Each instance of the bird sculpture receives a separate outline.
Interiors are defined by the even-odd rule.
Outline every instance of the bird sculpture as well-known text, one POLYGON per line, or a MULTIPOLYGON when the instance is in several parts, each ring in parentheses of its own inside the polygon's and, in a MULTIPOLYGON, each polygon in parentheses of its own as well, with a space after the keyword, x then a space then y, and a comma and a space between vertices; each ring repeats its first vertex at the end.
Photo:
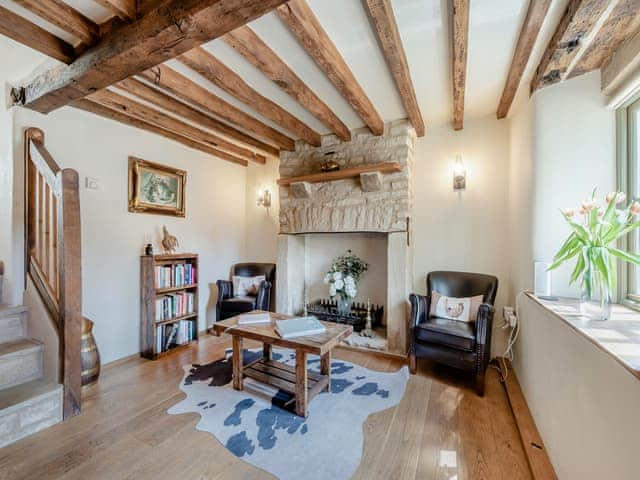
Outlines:
POLYGON ((166 253, 170 254, 176 251, 179 245, 177 238, 169 233, 166 226, 163 226, 163 238, 161 243, 166 253))

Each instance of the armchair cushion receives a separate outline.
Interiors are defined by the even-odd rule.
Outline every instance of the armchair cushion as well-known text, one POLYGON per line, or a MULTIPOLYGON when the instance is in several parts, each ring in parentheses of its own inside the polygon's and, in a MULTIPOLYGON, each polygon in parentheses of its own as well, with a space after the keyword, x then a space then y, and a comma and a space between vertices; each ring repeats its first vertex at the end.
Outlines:
POLYGON ((475 324, 471 322, 466 322, 440 318, 436 317, 430 317, 424 322, 416 325, 414 334, 416 341, 423 342, 436 343, 460 350, 471 352, 474 351, 476 344, 476 337, 475 324))
POLYGON ((240 313, 249 312, 256 309, 256 303, 257 297, 253 296, 241 296, 237 297, 233 297, 220 301, 220 309, 222 313, 233 313, 235 314, 240 313))

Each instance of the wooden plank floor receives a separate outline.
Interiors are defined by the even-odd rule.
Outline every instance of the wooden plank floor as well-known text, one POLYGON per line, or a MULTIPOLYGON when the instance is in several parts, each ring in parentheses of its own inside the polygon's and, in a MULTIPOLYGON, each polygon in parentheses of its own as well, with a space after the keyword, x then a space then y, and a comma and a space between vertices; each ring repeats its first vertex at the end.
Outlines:
MULTIPOLYGON (((205 363, 221 358, 231 339, 206 336, 198 344, 154 362, 138 358, 105 367, 99 384, 85 393, 81 415, 0 450, 0 479, 217 479, 271 479, 275 477, 238 459, 226 450, 211 434, 194 430, 199 414, 167 415, 167 409, 185 397, 178 387, 183 374, 182 366, 191 363, 205 363)), ((466 378, 454 371, 440 367, 434 368, 425 362, 410 380, 403 401, 396 407, 370 416, 364 425, 365 443, 361 464, 353 479, 478 480, 527 479, 531 477, 505 393, 494 370, 489 371, 485 398, 477 398, 466 378)), ((348 350, 337 350, 335 357, 381 371, 392 371, 401 367, 400 361, 348 350)))

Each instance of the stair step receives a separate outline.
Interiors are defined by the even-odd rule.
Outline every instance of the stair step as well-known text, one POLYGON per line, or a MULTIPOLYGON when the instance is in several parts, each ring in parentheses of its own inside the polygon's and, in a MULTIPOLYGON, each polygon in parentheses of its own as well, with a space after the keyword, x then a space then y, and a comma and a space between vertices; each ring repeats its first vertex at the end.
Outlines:
POLYGON ((4 305, 0 305, 0 343, 11 342, 27 338, 27 306, 22 306, 11 307, 4 305))
POLYGON ((32 339, 23 339, 19 340, 0 344, 0 390, 43 378, 43 343, 32 339))
POLYGON ((42 379, 29 382, 0 391, 0 448, 62 421, 63 415, 63 392, 62 385, 48 382, 42 379))

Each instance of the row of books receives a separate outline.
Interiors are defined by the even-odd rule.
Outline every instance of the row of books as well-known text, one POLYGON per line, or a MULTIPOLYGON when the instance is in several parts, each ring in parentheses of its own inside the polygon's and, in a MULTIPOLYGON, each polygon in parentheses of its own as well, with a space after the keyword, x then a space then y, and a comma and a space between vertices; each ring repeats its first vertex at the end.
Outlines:
POLYGON ((155 276, 156 288, 165 288, 180 287, 195 284, 196 282, 196 268, 191 264, 187 263, 183 264, 167 265, 155 266, 155 276))
POLYGON ((158 353, 163 352, 180 345, 190 342, 196 338, 196 321, 183 320, 175 323, 158 326, 156 334, 156 352, 158 353))
POLYGON ((168 294, 156 299, 156 306, 155 321, 162 321, 194 313, 195 309, 195 293, 187 292, 178 292, 180 293, 168 294))

